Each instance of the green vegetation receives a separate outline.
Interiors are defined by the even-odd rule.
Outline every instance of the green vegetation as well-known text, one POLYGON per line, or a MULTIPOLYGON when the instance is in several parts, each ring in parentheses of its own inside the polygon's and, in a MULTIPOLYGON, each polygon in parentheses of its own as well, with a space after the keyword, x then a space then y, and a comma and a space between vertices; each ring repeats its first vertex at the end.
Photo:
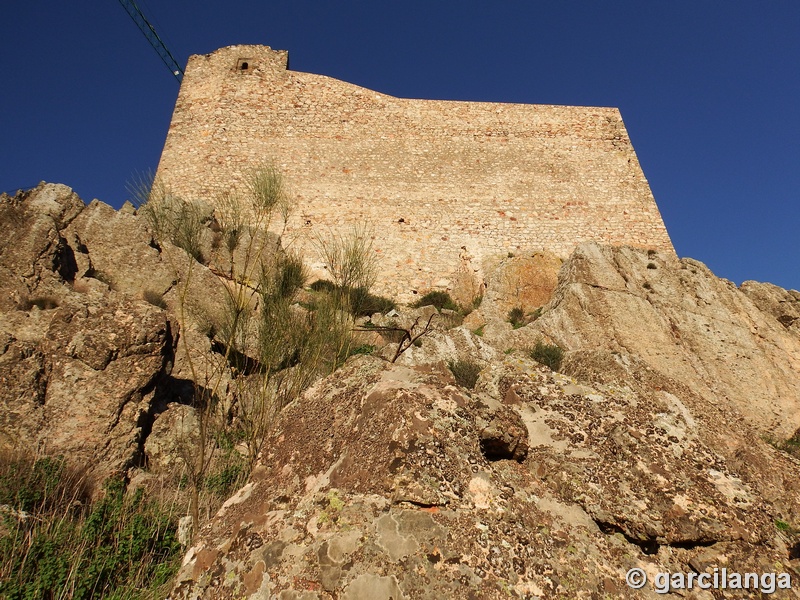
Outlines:
POLYGON ((778 450, 788 453, 798 459, 800 459, 800 430, 790 438, 785 440, 776 440, 770 437, 765 437, 764 440, 778 450))
POLYGON ((524 309, 518 305, 510 310, 507 316, 508 320, 512 325, 514 329, 520 328, 527 324, 524 309))
MULTIPOLYGON (((395 301, 389 298, 373 294, 367 289, 363 287, 346 289, 341 288, 332 282, 327 280, 317 280, 310 286, 313 291, 318 292, 323 292, 327 294, 338 294, 342 296, 351 314, 356 317, 363 316, 370 316, 376 313, 386 313, 397 307, 395 301)), ((308 306, 313 310, 316 306, 313 302, 308 306)))
POLYGON ((420 308, 424 306, 433 305, 440 311, 443 309, 447 309, 455 311, 461 310, 448 293, 444 291, 433 291, 428 293, 411 305, 412 308, 420 308))
POLYGON ((351 356, 356 355, 368 355, 374 353, 376 349, 376 346, 367 344, 363 344, 351 349, 350 354, 351 356))
POLYGON ((793 528, 786 522, 776 518, 775 523, 776 529, 782 532, 788 533, 792 532, 793 528))
POLYGON ((37 460, 3 457, 0 461, 0 503, 8 507, 0 515, 0 597, 11 600, 41 598, 165 598, 165 586, 177 570, 180 560, 174 515, 170 509, 147 497, 142 489, 126 494, 124 482, 116 477, 105 482, 102 498, 94 502, 90 499, 88 483, 81 472, 69 469, 62 458, 44 458, 37 460))
POLYGON ((458 385, 469 389, 473 389, 477 382, 481 369, 480 365, 468 359, 460 359, 455 361, 448 361, 448 366, 454 377, 458 385))
POLYGON ((558 371, 560 369, 564 354, 563 349, 556 345, 545 344, 540 339, 530 353, 530 357, 554 371, 558 371))

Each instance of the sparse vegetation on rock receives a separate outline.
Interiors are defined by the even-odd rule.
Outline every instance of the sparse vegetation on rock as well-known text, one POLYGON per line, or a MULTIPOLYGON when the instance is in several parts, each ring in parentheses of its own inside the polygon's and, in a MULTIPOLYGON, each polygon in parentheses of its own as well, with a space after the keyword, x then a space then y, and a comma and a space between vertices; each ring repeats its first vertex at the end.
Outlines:
POLYGON ((530 357, 554 371, 559 371, 563 359, 564 353, 563 349, 556 345, 543 343, 540 339, 530 352, 530 357))
POLYGON ((448 361, 448 367, 452 373, 458 385, 470 389, 474 388, 477 382, 481 369, 480 365, 473 361, 468 359, 460 359, 448 361))
POLYGON ((440 311, 443 309, 458 311, 459 307, 447 292, 443 291, 435 290, 425 294, 411 305, 414 308, 420 308, 426 306, 435 306, 440 311))

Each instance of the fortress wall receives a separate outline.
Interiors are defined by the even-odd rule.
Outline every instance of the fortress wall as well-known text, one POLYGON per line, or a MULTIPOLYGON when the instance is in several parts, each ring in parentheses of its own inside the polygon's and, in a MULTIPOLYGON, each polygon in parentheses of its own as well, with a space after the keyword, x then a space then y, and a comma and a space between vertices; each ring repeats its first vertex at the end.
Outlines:
POLYGON ((271 161, 282 169, 299 204, 287 231, 309 250, 308 238, 331 229, 345 231, 354 224, 369 222, 375 236, 374 247, 381 257, 381 290, 405 297, 434 287, 451 288, 455 270, 480 273, 481 262, 489 256, 546 249, 565 258, 579 242, 589 240, 674 251, 617 109, 399 99, 323 76, 286 70, 287 54, 259 46, 233 46, 189 61, 156 177, 172 191, 187 198, 215 199, 222 192, 241 189, 253 167, 271 161))

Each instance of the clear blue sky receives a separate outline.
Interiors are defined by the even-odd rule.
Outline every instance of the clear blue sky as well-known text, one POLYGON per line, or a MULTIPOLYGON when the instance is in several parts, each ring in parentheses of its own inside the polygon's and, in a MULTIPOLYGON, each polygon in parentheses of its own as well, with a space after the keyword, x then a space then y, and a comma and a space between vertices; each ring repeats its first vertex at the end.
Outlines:
MULTIPOLYGON (((750 278, 800 290, 800 2, 796 0, 745 1, 671 0, 453 2, 406 0, 402 2, 294 0, 266 1, 138 1, 182 66, 190 56, 243 42, 289 50, 291 69, 331 76, 400 97, 619 107, 678 253, 704 261, 715 273, 738 283, 750 278)), ((6 2, 2 10, 3 49, 0 53, 0 192, 32 187, 42 180, 67 183, 87 201, 97 198, 118 207, 126 198, 126 182, 156 167, 179 86, 117 0, 90 0, 81 3, 44 1, 6 2)))

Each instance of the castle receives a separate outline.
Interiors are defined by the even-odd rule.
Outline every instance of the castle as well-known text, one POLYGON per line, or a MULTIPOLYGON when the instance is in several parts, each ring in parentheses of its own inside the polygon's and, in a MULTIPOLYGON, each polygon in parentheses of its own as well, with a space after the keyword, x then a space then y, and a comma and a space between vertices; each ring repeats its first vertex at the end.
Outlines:
POLYGON ((583 107, 405 99, 396 98, 324 76, 288 70, 288 53, 263 46, 239 45, 189 59, 156 177, 169 190, 187 199, 212 199, 244 185, 249 173, 260 164, 273 163, 285 174, 298 205, 288 223, 287 234, 295 237, 314 262, 312 237, 332 231, 345 232, 355 225, 368 223, 374 237, 373 249, 380 255, 379 291, 407 299, 431 289, 450 289, 468 279, 479 280, 483 263, 493 257, 546 250, 565 258, 579 242, 591 240, 675 252, 617 108, 583 107))

